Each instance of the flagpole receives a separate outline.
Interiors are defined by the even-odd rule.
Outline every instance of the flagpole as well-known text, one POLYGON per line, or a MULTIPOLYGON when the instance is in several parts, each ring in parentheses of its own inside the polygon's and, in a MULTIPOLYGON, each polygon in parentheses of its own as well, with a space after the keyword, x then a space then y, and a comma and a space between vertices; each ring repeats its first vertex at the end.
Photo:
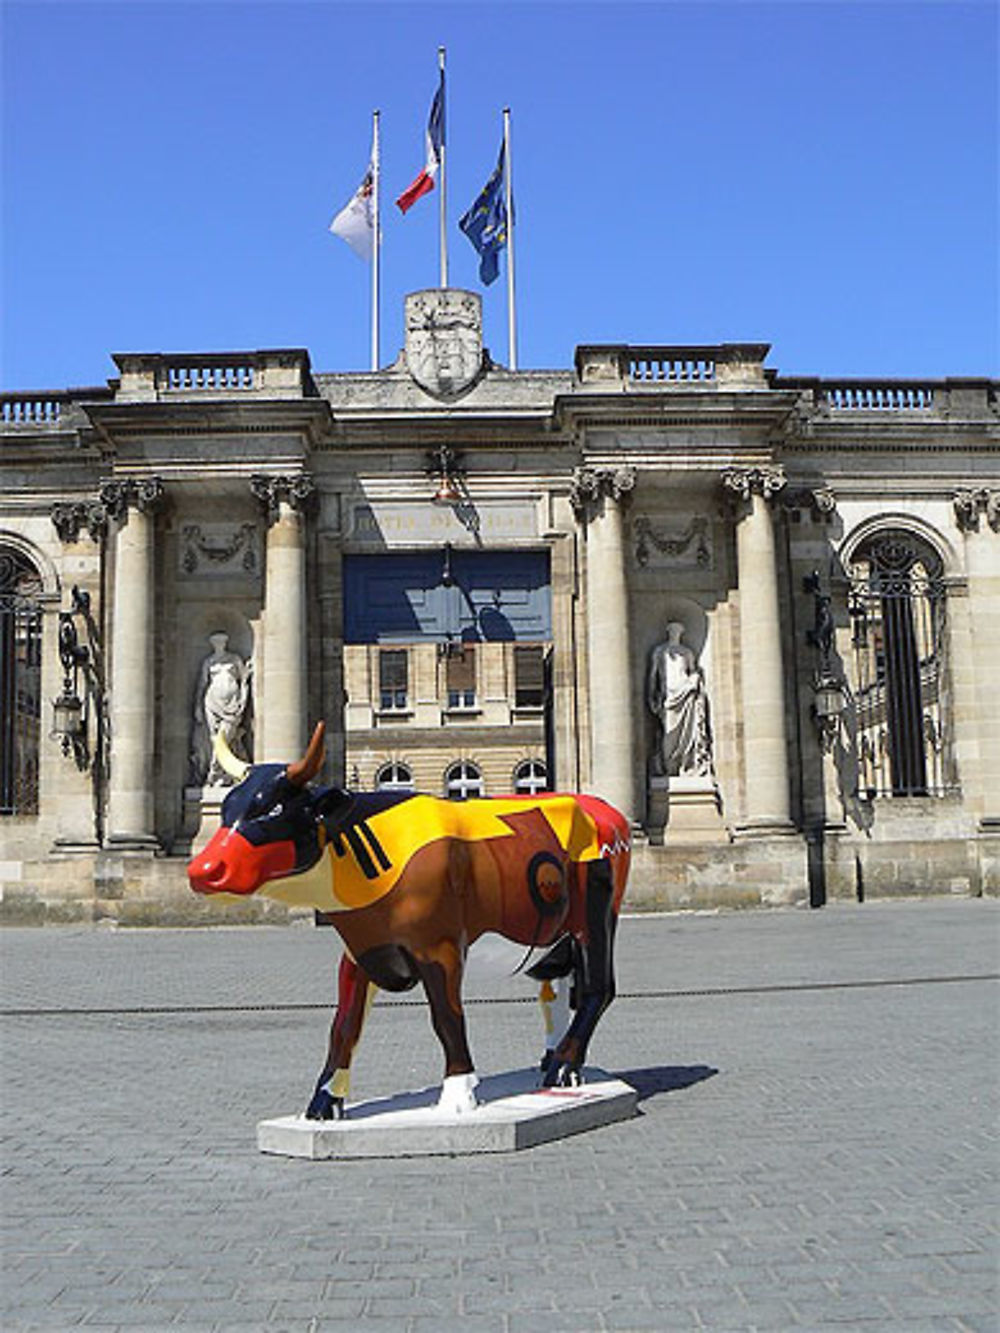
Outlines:
POLYGON ((517 370, 517 353, 515 299, 514 222, 512 191, 512 169, 510 135, 510 107, 503 109, 504 143, 504 174, 505 206, 507 233, 507 294, 508 316, 508 363, 511 370, 517 370))
POLYGON ((373 184, 373 215, 374 225, 372 265, 371 314, 371 369, 374 373, 379 369, 380 337, 379 321, 380 309, 380 243, 381 239, 380 216, 380 110, 373 110, 372 166, 373 184))
POLYGON ((440 265, 440 288, 447 288, 448 284, 446 210, 446 93, 444 86, 445 62, 446 49, 441 45, 438 49, 439 68, 443 93, 442 106, 442 137, 440 153, 439 235, 440 265))

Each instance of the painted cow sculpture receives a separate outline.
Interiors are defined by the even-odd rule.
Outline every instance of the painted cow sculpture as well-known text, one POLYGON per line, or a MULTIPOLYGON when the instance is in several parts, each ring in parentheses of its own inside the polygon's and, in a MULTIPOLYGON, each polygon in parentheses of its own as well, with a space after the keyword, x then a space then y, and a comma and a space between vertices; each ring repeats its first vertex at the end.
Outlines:
POLYGON ((239 781, 222 802, 222 825, 187 870, 197 893, 247 895, 259 892, 289 904, 311 906, 337 929, 345 945, 327 1058, 305 1115, 315 1119, 341 1118, 349 1085, 349 1069, 369 1003, 377 988, 399 993, 422 983, 446 1061, 440 1104, 457 1112, 474 1108, 476 1079, 467 1039, 460 989, 468 947, 491 933, 521 946, 527 974, 542 983, 542 999, 553 1000, 552 980, 572 977, 573 1018, 561 1039, 553 1035, 542 1065, 545 1086, 577 1084, 597 1021, 614 996, 613 941, 629 865, 629 827, 624 817, 597 797, 559 794, 452 801, 405 792, 354 792, 311 784, 323 763, 324 723, 318 724, 303 759, 291 764, 243 764, 218 745, 219 759, 239 781))

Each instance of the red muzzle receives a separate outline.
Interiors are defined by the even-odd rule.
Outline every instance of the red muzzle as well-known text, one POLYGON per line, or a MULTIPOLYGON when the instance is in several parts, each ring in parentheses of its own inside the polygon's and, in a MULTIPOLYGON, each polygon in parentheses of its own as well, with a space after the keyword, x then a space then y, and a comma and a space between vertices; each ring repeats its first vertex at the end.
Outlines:
POLYGON ((295 870, 295 849, 292 840, 276 841, 261 845, 252 844, 234 828, 223 827, 218 830, 201 853, 189 862, 188 877, 193 890, 202 894, 225 893, 249 895, 269 881, 286 877, 295 870))

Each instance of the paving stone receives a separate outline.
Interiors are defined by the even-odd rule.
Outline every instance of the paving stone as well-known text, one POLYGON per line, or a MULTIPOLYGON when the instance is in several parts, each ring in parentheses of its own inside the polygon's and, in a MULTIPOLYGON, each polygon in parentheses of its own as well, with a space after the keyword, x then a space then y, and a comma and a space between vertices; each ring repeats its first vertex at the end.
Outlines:
MULTIPOLYGON (((861 1329, 995 1333, 998 1323, 1000 1101, 995 1053, 998 983, 920 980, 997 973, 1000 903, 951 901, 624 921, 619 939, 620 995, 597 1031, 592 1058, 639 1088, 641 1117, 512 1157, 340 1163, 267 1160, 253 1146, 256 1122, 304 1102, 326 1046, 329 1013, 275 1006, 327 1002, 336 963, 327 932, 292 930, 106 932, 74 928, 0 932, 0 1038, 5 1086, 0 1121, 0 1251, 3 1259, 4 1333, 77 1329, 293 1332, 607 1333, 612 1330, 861 1329), (44 1013, 45 1008, 122 1009, 161 1005, 180 1013, 44 1013)), ((429 1085, 440 1077, 440 1055, 422 1004, 375 1005, 355 1067, 355 1094, 368 1097, 429 1085)), ((503 982, 469 1009, 472 1045, 484 1073, 520 1067, 537 1054, 535 1006, 512 1002, 523 984, 503 982)))

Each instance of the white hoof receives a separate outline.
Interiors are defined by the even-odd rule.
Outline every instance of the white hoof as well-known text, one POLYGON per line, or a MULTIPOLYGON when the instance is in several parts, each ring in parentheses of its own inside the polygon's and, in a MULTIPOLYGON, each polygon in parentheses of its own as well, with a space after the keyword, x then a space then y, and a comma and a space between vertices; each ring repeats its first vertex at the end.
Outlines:
POLYGON ((447 1114, 459 1115, 475 1111, 478 1105, 475 1093, 479 1080, 475 1073, 448 1076, 443 1081, 437 1109, 447 1114))

